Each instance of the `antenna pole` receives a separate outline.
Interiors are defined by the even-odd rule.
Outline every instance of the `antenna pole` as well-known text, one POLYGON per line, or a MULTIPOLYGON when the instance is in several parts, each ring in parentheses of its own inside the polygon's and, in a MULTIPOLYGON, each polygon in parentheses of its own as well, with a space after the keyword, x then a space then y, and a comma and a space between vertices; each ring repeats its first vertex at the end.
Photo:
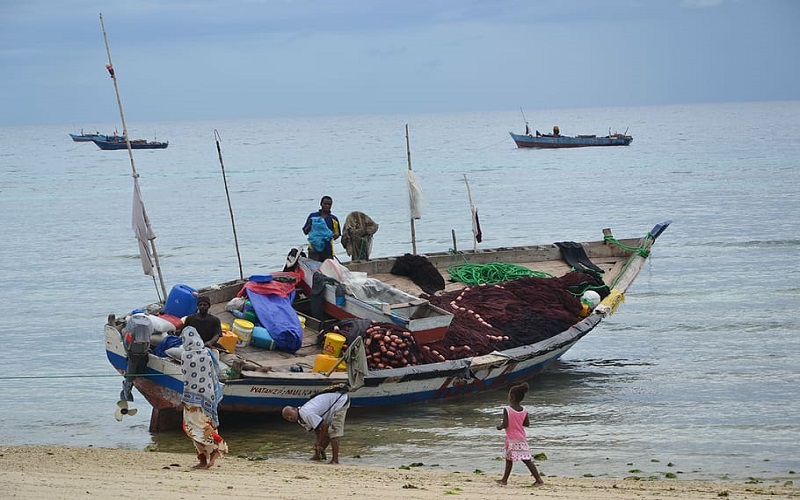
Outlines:
POLYGON ((235 223, 234 214, 230 198, 221 150, 220 144, 221 138, 217 130, 215 128, 214 132, 219 161, 220 163, 225 189, 232 227, 235 245, 239 268, 240 277, 243 281, 243 275, 242 264, 238 242, 238 240, 235 223))

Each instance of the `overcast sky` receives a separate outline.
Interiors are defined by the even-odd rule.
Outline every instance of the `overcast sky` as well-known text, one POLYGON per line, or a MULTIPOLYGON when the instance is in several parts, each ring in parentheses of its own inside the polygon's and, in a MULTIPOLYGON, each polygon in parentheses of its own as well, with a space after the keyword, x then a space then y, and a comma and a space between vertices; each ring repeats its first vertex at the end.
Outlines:
POLYGON ((116 121, 116 98, 105 68, 107 58, 99 17, 103 16, 127 118, 146 121, 463 111, 538 109, 800 99, 800 1, 789 0, 221 0, 0 0, 0 125, 49 124, 88 124, 116 121))

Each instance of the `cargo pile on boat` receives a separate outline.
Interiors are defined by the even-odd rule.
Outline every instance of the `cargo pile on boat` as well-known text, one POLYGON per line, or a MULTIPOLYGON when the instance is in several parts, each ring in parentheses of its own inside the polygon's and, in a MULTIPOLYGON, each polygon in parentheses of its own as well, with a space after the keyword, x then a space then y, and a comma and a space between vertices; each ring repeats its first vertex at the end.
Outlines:
MULTIPOLYGON (((580 272, 571 272, 559 278, 526 277, 495 285, 479 285, 441 294, 430 298, 431 303, 452 312, 454 316, 446 335, 439 341, 423 344, 417 342, 412 333, 394 324, 372 322, 363 334, 369 369, 396 368, 483 355, 499 350, 530 344, 553 336, 565 330, 588 314, 588 309, 581 301, 582 294, 588 290, 596 291, 602 298, 609 294, 609 290, 598 275, 580 272)), ((349 328, 345 327, 341 331, 346 334, 349 328)))

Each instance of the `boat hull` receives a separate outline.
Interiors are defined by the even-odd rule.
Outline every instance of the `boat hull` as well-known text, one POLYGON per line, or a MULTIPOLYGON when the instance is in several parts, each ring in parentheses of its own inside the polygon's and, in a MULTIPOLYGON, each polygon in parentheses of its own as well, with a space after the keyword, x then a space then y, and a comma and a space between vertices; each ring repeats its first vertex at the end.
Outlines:
POLYGON ((605 146, 628 146, 632 142, 633 138, 629 136, 617 134, 602 137, 590 136, 542 136, 522 135, 510 133, 511 136, 518 148, 540 148, 547 149, 570 148, 588 147, 605 146))
POLYGON ((96 139, 97 140, 109 140, 108 136, 101 134, 73 134, 69 133, 70 136, 74 142, 91 142, 96 139))
MULTIPOLYGON (((601 315, 593 315, 562 333, 539 343, 482 356, 411 367, 373 371, 366 377, 364 386, 351 392, 352 408, 374 408, 423 403, 461 397, 501 388, 534 377, 565 353, 602 320, 601 315)), ((223 396, 218 409, 223 412, 273 413, 287 406, 299 406, 321 390, 333 384, 347 382, 347 373, 335 372, 329 376, 322 373, 267 373, 259 377, 230 380, 223 383, 223 396)), ((146 376, 135 379, 135 386, 155 409, 179 409, 183 385, 180 363, 170 358, 163 358, 150 354, 146 376)), ((124 373, 127 360, 119 333, 114 327, 107 326, 105 330, 107 358, 119 373, 124 373)))
MULTIPOLYGON (((101 150, 122 150, 127 149, 127 145, 125 141, 120 139, 118 140, 107 140, 91 139, 101 150)), ((131 146, 131 149, 164 149, 168 147, 168 142, 163 142, 134 140, 130 142, 131 146)))

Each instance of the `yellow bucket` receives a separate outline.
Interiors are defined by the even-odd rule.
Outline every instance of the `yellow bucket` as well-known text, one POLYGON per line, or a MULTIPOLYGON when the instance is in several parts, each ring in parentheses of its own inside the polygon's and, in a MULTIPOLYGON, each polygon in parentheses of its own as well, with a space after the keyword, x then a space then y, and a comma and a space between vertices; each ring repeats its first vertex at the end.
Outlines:
MULTIPOLYGON (((321 354, 316 356, 312 371, 316 373, 327 373, 339 360, 339 358, 323 354, 321 354)), ((336 369, 337 372, 344 371, 346 370, 346 365, 343 360, 336 369)))
POLYGON ((239 338, 239 342, 243 345, 248 345, 251 339, 254 326, 252 322, 242 319, 235 319, 233 323, 233 333, 239 338))
POLYGON ((323 354, 337 358, 341 356, 342 347, 347 338, 339 334, 335 333, 327 333, 325 336, 325 341, 323 347, 323 354))

